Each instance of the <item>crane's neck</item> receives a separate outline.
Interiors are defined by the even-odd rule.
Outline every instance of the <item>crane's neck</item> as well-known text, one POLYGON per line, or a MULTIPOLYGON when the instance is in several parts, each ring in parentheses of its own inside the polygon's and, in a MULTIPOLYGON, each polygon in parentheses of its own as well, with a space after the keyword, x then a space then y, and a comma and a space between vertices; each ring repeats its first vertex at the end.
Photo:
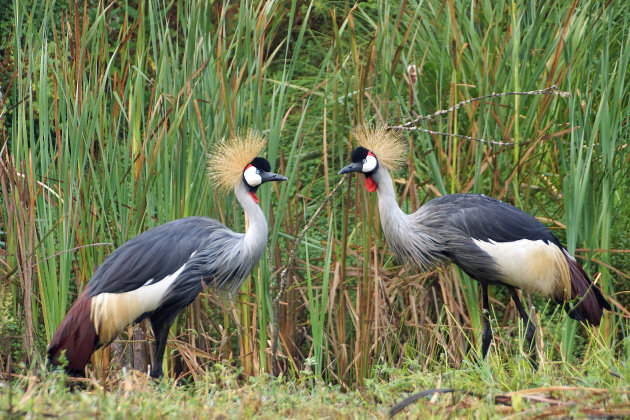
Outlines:
POLYGON ((431 225, 426 223, 426 215, 422 207, 414 214, 408 215, 401 210, 396 200, 393 181, 388 169, 381 166, 371 175, 377 185, 378 203, 382 229, 389 245, 398 258, 413 263, 422 270, 427 270, 446 259, 441 251, 445 246, 437 231, 431 225))
POLYGON ((377 170, 372 175, 373 180, 377 185, 377 190, 379 210, 382 227, 388 242, 392 243, 390 239, 394 236, 398 229, 404 229, 409 224, 408 215, 401 210, 397 202, 394 189, 393 181, 389 170, 380 165, 377 170))
POLYGON ((235 188, 235 195, 239 203, 242 207, 246 215, 248 222, 248 226, 246 232, 243 237, 243 243, 245 251, 251 254, 257 261, 262 254, 266 245, 268 237, 268 227, 266 218, 262 210, 249 193, 249 187, 244 182, 240 182, 235 188))

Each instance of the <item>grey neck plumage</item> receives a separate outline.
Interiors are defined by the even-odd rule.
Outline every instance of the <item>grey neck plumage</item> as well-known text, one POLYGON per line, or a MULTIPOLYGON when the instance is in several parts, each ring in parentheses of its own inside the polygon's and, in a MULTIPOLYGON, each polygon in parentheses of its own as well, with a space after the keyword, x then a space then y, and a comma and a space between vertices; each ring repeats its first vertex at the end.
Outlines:
POLYGON ((371 176, 377 185, 378 203, 382 228, 390 248, 399 259, 409 262, 417 266, 422 270, 428 270, 447 259, 439 250, 444 248, 443 239, 438 236, 433 226, 437 220, 432 220, 432 216, 421 208, 416 212, 410 215, 403 212, 397 203, 392 179, 388 169, 380 165, 371 176))
POLYGON ((248 220, 248 227, 245 234, 244 239, 246 245, 250 246, 252 250, 259 249, 264 250, 267 241, 268 231, 268 227, 266 218, 262 210, 259 205, 255 203, 249 192, 249 187, 247 187, 243 181, 235 187, 235 195, 239 203, 243 209, 248 220))
POLYGON ((246 232, 242 237, 243 251, 246 262, 253 268, 263 254, 268 238, 268 228, 267 221, 263 212, 259 205, 255 203, 249 192, 249 188, 244 182, 240 182, 235 188, 234 192, 237 200, 242 207, 248 220, 248 226, 246 232))

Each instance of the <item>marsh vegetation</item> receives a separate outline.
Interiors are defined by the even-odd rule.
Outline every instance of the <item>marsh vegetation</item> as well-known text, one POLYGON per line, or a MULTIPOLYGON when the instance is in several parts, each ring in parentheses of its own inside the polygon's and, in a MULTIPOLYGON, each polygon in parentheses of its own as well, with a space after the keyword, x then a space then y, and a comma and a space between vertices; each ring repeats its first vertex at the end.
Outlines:
POLYGON ((299 416, 287 408, 303 402, 307 417, 385 415, 382 409, 413 390, 447 386, 470 392, 441 397, 411 413, 440 415, 456 409, 466 416, 484 409, 499 416, 532 408, 535 414, 551 408, 560 415, 628 413, 630 286, 629 115, 630 10, 623 1, 600 2, 380 1, 359 3, 314 1, 212 2, 62 2, 15 0, 4 6, 0 23, 0 201, 0 369, 4 375, 0 411, 115 416, 115 401, 123 401, 123 414, 160 413, 201 415, 299 416), (216 141, 250 129, 261 131, 268 139, 267 160, 290 181, 260 191, 260 202, 270 223, 269 246, 261 261, 233 301, 205 292, 178 318, 170 333, 164 367, 169 378, 155 390, 127 369, 146 372, 152 350, 151 330, 145 322, 130 328, 113 345, 93 356, 83 394, 64 392, 65 376, 46 376, 40 365, 48 340, 98 265, 118 246, 143 231, 173 219, 193 215, 212 216, 236 231, 244 231, 246 222, 236 200, 218 192, 206 175, 206 155, 216 141), (491 288, 496 336, 487 363, 474 364, 482 323, 478 284, 452 265, 422 274, 394 259, 382 235, 375 196, 367 192, 360 177, 349 177, 296 247, 296 237, 339 180, 338 172, 354 146, 351 129, 357 123, 406 125, 432 131, 403 130, 410 147, 406 168, 393 175, 402 210, 411 212, 438 195, 460 192, 484 193, 520 207, 544 222, 578 259, 614 305, 598 329, 590 330, 568 318, 557 304, 525 294, 522 300, 535 309, 541 367, 534 375, 521 348, 522 325, 505 289, 491 288), (280 273, 292 248, 297 253, 279 301, 278 361, 272 359, 274 301, 280 288, 280 273), (417 118, 490 93, 538 91, 554 85, 571 95, 510 95, 469 102, 434 119, 417 118), (502 406, 494 396, 536 387, 548 400, 517 397, 502 406), (280 380, 268 377, 276 368, 282 376, 280 380))

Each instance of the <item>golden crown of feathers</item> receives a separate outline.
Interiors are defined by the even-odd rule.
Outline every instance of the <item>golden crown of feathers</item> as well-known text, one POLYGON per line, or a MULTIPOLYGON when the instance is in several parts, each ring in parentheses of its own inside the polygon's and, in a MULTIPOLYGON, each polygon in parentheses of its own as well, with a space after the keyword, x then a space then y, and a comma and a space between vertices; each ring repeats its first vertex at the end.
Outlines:
POLYGON ((402 167, 406 161, 407 153, 406 143, 398 131, 389 129, 385 126, 373 126, 357 125, 353 130, 353 135, 358 145, 367 149, 375 155, 379 163, 383 165, 390 170, 394 171, 402 167))
POLYGON ((245 135, 237 135, 231 138, 218 141, 208 156, 208 175, 215 183, 217 187, 225 191, 233 190, 241 180, 244 169, 253 159, 260 155, 266 144, 266 139, 259 133, 251 130, 245 135))

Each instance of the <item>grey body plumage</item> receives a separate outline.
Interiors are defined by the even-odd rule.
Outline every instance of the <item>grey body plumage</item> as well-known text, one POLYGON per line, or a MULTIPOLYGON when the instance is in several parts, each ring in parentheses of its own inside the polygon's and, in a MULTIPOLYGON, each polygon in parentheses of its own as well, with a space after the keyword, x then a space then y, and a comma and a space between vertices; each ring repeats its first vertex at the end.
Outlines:
POLYGON ((95 272, 86 289, 92 295, 103 293, 121 293, 136 289, 148 283, 153 284, 160 282, 167 276, 171 275, 186 264, 185 268, 171 288, 183 283, 187 277, 194 277, 203 279, 206 286, 217 285, 219 289, 234 277, 225 272, 224 265, 219 263, 226 256, 220 255, 226 251, 237 250, 235 254, 240 254, 243 247, 244 234, 233 232, 215 219, 204 217, 192 216, 163 224, 140 234, 116 249, 95 272))
MULTIPOLYGON (((489 321, 488 284, 500 284, 507 287, 527 328, 526 339, 532 349, 535 330, 516 292, 516 287, 551 298, 560 303, 577 300, 576 305, 565 304, 565 309, 572 318, 598 326, 604 310, 611 309, 598 287, 592 284, 585 272, 551 232, 532 216, 513 206, 480 194, 452 194, 433 199, 411 214, 405 214, 398 205, 391 176, 388 169, 378 163, 378 156, 363 147, 353 150, 351 164, 342 169, 339 173, 362 172, 365 176, 368 190, 377 192, 380 217, 383 232, 392 251, 401 259, 425 271, 441 264, 453 263, 481 284, 484 313, 484 330, 482 334, 482 355, 487 354, 492 338, 492 333, 489 321)), ((371 143, 379 145, 373 138, 371 143)))
POLYGON ((387 170, 381 168, 371 175, 378 186, 377 192, 380 217, 384 234, 391 249, 397 257, 418 267, 423 271, 427 271, 440 264, 455 263, 473 278, 482 279, 490 284, 503 282, 501 274, 495 260, 473 242, 473 239, 485 241, 508 242, 522 239, 539 240, 562 247, 556 237, 541 223, 530 215, 515 207, 484 195, 460 193, 442 196, 429 201, 412 214, 405 214, 397 204, 390 174, 387 170))

